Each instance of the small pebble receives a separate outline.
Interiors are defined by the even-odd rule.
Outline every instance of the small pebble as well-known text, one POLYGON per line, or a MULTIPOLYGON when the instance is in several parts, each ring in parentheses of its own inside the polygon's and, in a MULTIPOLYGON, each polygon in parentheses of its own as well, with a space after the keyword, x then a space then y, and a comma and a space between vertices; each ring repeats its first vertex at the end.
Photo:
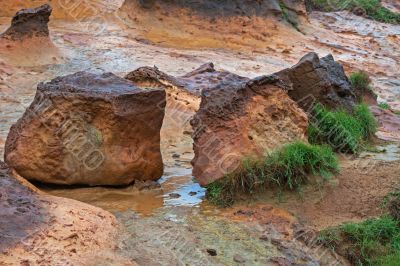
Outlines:
POLYGON ((180 194, 176 193, 171 193, 168 195, 172 198, 179 198, 182 196, 180 194))
POLYGON ((244 263, 245 261, 245 259, 239 255, 238 254, 234 256, 233 259, 235 262, 240 263, 244 263))

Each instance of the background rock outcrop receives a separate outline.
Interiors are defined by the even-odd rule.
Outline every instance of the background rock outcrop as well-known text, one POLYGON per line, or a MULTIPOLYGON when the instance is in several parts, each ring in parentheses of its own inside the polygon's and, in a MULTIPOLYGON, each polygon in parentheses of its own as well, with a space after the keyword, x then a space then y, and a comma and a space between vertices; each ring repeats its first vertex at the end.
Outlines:
POLYGON ((277 16, 283 16, 283 12, 288 12, 288 10, 293 17, 300 15, 305 17, 306 13, 304 2, 301 0, 287 0, 283 1, 273 0, 250 1, 236 0, 227 0, 221 1, 205 0, 191 1, 177 0, 171 1, 143 0, 139 1, 135 0, 127 0, 125 4, 133 3, 137 1, 141 7, 148 9, 157 8, 163 8, 163 9, 176 7, 177 8, 186 8, 197 12, 202 15, 214 17, 223 16, 277 16))
POLYGON ((192 71, 181 76, 174 77, 161 71, 156 67, 141 67, 127 74, 125 78, 131 81, 137 86, 141 88, 158 88, 166 90, 167 98, 167 102, 164 121, 161 131, 161 143, 164 163, 168 164, 173 154, 178 153, 193 153, 192 149, 188 150, 182 150, 182 146, 187 147, 192 147, 192 139, 190 135, 192 131, 190 121, 198 109, 200 104, 201 92, 205 89, 212 89, 218 86, 222 83, 230 83, 238 79, 245 82, 249 78, 240 77, 232 73, 215 69, 213 63, 206 63, 192 71))
POLYGON ((0 35, 0 37, 15 40, 20 40, 25 38, 40 37, 48 37, 49 35, 48 22, 49 24, 49 18, 52 12, 51 5, 45 4, 39 7, 33 8, 23 9, 17 12, 15 16, 12 18, 11 25, 5 32, 0 35))
POLYGON ((213 88, 203 90, 200 108, 192 120, 195 158, 192 160, 193 174, 198 180, 201 185, 206 185, 220 178, 225 174, 233 171, 240 166, 242 159, 249 156, 254 157, 261 156, 285 143, 305 138, 308 121, 306 115, 287 94, 285 90, 281 88, 282 84, 277 76, 264 76, 249 81, 237 75, 236 79, 232 79, 213 88))
POLYGON ((163 174, 163 165, 160 150, 160 130, 164 116, 165 102, 165 91, 155 89, 139 89, 130 82, 109 73, 98 75, 85 72, 79 72, 68 76, 59 77, 47 83, 39 84, 34 100, 21 119, 11 128, 6 142, 5 153, 5 161, 22 176, 30 180, 35 180, 48 183, 63 184, 112 185, 121 185, 128 184, 135 180, 157 180, 163 174))
POLYGON ((335 109, 342 108, 349 110, 355 105, 356 101, 355 93, 345 73, 342 65, 335 61, 332 54, 321 58, 313 52, 306 55, 294 66, 276 73, 284 82, 288 91, 289 96, 301 106, 305 111, 309 111, 310 107, 314 104, 319 102, 329 108, 335 109))

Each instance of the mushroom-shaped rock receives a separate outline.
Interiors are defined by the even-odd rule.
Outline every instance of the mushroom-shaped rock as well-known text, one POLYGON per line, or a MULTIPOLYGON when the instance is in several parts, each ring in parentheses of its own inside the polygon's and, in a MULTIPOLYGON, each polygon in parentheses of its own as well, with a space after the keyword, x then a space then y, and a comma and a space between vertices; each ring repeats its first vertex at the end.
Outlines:
POLYGON ((5 152, 5 161, 22 176, 30 180, 35 180, 48 183, 63 184, 112 185, 121 185, 128 184, 135 180, 157 180, 163 174, 163 165, 160 150, 160 130, 164 116, 165 102, 165 91, 158 89, 140 89, 125 79, 119 78, 111 73, 99 74, 93 74, 86 72, 80 72, 67 76, 59 77, 47 83, 40 83, 34 100, 21 119, 11 127, 6 143, 5 152))
POLYGON ((248 157, 259 157, 283 144, 293 141, 305 139, 308 120, 306 115, 286 93, 278 77, 274 76, 263 76, 249 81, 239 76, 215 87, 203 90, 200 108, 192 120, 194 147, 195 156, 192 161, 193 169, 193 174, 198 180, 201 185, 206 185, 237 169, 240 165, 243 158, 248 157))
POLYGON ((336 109, 343 108, 351 111, 356 101, 355 93, 345 73, 342 65, 335 61, 332 55, 320 58, 317 54, 312 52, 306 55, 294 66, 276 73, 288 86, 288 95, 301 106, 305 111, 309 112, 312 107, 315 103, 319 102, 329 108, 336 109))
POLYGON ((49 37, 49 31, 48 26, 49 18, 52 12, 51 5, 45 4, 40 7, 20 10, 16 14, 12 19, 11 26, 2 34, 0 36, 4 38, 15 40, 20 40, 25 38, 38 37, 49 37))

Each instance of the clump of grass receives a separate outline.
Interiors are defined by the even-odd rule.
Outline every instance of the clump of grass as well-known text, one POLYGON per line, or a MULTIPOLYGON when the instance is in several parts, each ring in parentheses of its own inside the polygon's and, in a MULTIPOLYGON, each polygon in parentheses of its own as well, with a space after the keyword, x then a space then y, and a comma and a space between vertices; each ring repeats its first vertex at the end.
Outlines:
POLYGON ((355 106, 353 111, 353 115, 354 117, 360 125, 361 130, 362 132, 363 140, 367 140, 372 138, 376 132, 377 130, 377 124, 376 120, 374 116, 371 112, 366 104, 362 103, 355 106))
POLYGON ((371 83, 372 82, 370 78, 368 73, 364 71, 356 71, 358 72, 354 72, 350 75, 349 80, 352 86, 355 90, 357 95, 361 96, 360 98, 368 92, 369 92, 373 93, 371 83))
POLYGON ((389 104, 385 103, 380 103, 379 102, 378 107, 385 110, 390 110, 391 108, 389 104))
POLYGON ((353 0, 349 1, 337 0, 306 0, 306 5, 309 10, 316 10, 330 12, 334 11, 347 10, 351 11, 356 14, 362 14, 366 16, 371 19, 381 22, 395 24, 400 24, 400 14, 392 11, 385 7, 381 4, 380 0, 353 0))
POLYGON ((353 113, 349 113, 343 110, 333 111, 328 110, 320 104, 316 104, 313 109, 308 130, 308 138, 310 143, 319 144, 325 143, 330 145, 334 150, 345 153, 357 153, 362 146, 362 143, 372 137, 376 131, 377 125, 374 117, 366 104, 359 104, 354 107, 353 113))
POLYGON ((207 186, 207 197, 212 203, 223 206, 230 206, 242 194, 251 194, 255 192, 261 191, 267 187, 271 186, 292 190, 299 189, 301 185, 307 182, 310 175, 318 175, 324 178, 328 178, 332 174, 339 170, 337 158, 330 147, 313 145, 298 141, 284 146, 265 156, 263 160, 248 159, 244 160, 241 167, 236 171, 212 183, 207 186))
POLYGON ((327 246, 337 250, 349 259, 353 265, 398 265, 400 254, 400 225, 396 220, 389 216, 386 215, 378 218, 369 219, 360 223, 347 223, 335 228, 331 228, 321 231, 319 239, 320 241, 327 246))

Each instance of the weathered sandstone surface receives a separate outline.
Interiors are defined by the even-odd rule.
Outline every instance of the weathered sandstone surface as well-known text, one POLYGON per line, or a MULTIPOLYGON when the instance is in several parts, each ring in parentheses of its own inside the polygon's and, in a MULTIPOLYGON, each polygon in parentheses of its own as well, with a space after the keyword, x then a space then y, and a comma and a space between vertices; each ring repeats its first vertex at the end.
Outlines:
POLYGON ((163 174, 163 165, 160 150, 160 130, 164 116, 165 102, 165 91, 157 89, 140 89, 127 80, 118 77, 110 73, 100 74, 93 74, 85 72, 79 72, 74 74, 57 78, 47 83, 40 83, 34 100, 21 119, 11 128, 6 142, 5 153, 5 159, 7 163, 26 179, 58 184, 119 185, 129 184, 135 180, 157 180, 163 174))
POLYGON ((344 108, 350 111, 356 102, 356 95, 345 73, 342 65, 335 61, 332 55, 320 58, 317 54, 312 52, 306 55, 294 66, 276 73, 284 82, 287 87, 289 96, 301 106, 305 111, 309 111, 310 107, 314 104, 319 102, 329 108, 335 109, 344 108))
POLYGON ((117 247, 116 238, 118 234, 118 225, 115 217, 106 211, 77 201, 41 194, 25 186, 17 179, 12 176, 10 170, 6 164, 0 162, 0 257, 0 265, 81 265, 96 264, 107 260, 120 263, 130 263, 114 254, 117 247))
POLYGON ((251 156, 261 156, 285 143, 305 139, 308 120, 306 115, 287 94, 278 76, 263 76, 249 81, 243 77, 237 76, 221 83, 217 86, 203 90, 200 108, 192 120, 195 158, 192 160, 193 174, 198 180, 201 185, 205 185, 220 178, 225 174, 233 171, 239 167, 243 158, 251 156))
POLYGON ((26 38, 39 37, 49 37, 49 31, 48 26, 49 18, 52 12, 51 5, 45 4, 39 7, 33 8, 23 9, 17 12, 15 16, 12 19, 11 25, 5 32, 0 35, 0 37, 9 39, 14 40, 21 40, 26 38))

